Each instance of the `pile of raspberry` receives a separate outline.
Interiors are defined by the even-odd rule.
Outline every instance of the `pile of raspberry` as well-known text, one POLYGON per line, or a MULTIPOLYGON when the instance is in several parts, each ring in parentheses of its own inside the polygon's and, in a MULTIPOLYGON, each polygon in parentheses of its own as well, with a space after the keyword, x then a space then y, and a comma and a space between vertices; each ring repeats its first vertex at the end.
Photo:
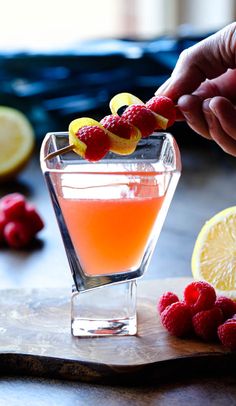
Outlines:
POLYGON ((26 198, 21 193, 14 193, 3 196, 0 200, 0 246, 6 245, 14 249, 19 249, 28 247, 38 232, 42 230, 44 225, 43 221, 36 209, 31 203, 27 202, 26 198))
POLYGON ((208 283, 203 281, 195 281, 186 286, 183 293, 183 298, 182 302, 174 292, 167 292, 162 295, 158 301, 157 308, 163 325, 168 331, 172 335, 179 337, 190 337, 194 335, 206 342, 219 341, 226 347, 231 350, 236 350, 236 302, 224 296, 216 296, 215 288, 208 283))

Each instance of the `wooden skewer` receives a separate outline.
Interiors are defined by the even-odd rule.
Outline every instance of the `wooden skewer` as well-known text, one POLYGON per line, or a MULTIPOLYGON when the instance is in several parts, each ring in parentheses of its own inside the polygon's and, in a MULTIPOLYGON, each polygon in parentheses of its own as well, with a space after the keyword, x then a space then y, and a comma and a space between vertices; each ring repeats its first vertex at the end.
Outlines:
POLYGON ((74 149, 75 146, 72 144, 70 145, 69 145, 65 147, 53 152, 48 154, 44 159, 45 161, 49 159, 51 159, 58 155, 66 153, 74 149))

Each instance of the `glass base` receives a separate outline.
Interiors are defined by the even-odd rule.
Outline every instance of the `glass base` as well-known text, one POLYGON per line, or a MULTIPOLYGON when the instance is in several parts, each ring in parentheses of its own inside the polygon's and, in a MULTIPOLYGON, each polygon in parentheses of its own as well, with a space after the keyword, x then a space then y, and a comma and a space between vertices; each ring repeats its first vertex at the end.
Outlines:
POLYGON ((135 280, 109 285, 86 291, 78 292, 74 287, 72 292, 71 311, 71 324, 72 334, 77 337, 127 335, 135 335, 137 332, 136 299, 137 284, 135 280))

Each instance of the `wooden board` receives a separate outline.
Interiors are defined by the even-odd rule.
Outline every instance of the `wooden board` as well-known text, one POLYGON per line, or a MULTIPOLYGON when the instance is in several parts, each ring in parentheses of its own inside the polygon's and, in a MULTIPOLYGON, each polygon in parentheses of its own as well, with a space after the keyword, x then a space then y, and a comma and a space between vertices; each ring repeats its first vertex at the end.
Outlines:
POLYGON ((137 383, 141 380, 151 382, 167 377, 171 379, 184 373, 188 374, 197 373, 230 370, 235 371, 236 354, 226 350, 219 344, 207 344, 195 339, 179 339, 171 336, 163 329, 156 311, 156 299, 164 292, 171 289, 181 296, 184 286, 191 280, 183 278, 148 281, 138 281, 138 335, 133 337, 73 338, 70 331, 70 292, 58 289, 10 290, 0 290, 0 372, 79 380, 89 382, 128 382, 137 383))

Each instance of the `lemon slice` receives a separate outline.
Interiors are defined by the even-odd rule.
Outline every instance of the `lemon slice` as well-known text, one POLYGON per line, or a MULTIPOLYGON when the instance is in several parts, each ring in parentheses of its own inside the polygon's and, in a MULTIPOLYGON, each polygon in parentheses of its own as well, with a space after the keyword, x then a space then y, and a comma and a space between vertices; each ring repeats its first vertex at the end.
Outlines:
POLYGON ((236 300, 236 206, 225 209, 218 213, 205 223, 198 236, 195 244, 192 256, 192 271, 194 279, 207 281, 214 286, 218 294, 226 296, 236 300))
POLYGON ((114 96, 110 101, 109 106, 112 113, 113 114, 117 114, 118 110, 122 107, 127 106, 129 106, 133 104, 140 104, 144 105, 144 103, 139 98, 132 94, 123 92, 124 93, 119 93, 114 96))
POLYGON ((33 129, 27 118, 19 111, 10 107, 0 106, 0 182, 17 175, 31 157, 35 141, 33 129))

